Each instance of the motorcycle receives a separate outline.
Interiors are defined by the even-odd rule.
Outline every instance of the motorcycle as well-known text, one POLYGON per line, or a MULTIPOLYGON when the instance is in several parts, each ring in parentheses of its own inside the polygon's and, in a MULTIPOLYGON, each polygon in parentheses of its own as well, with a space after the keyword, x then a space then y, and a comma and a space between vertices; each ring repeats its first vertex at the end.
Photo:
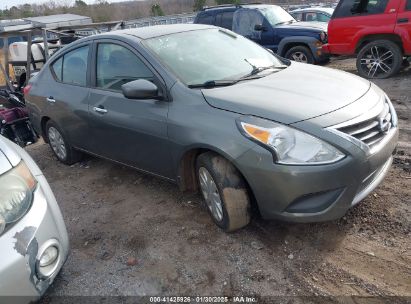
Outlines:
POLYGON ((16 92, 12 92, 6 89, 0 89, 0 135, 4 136, 22 147, 35 143, 38 139, 38 136, 33 128, 29 119, 28 113, 25 107, 25 103, 23 94, 16 92))

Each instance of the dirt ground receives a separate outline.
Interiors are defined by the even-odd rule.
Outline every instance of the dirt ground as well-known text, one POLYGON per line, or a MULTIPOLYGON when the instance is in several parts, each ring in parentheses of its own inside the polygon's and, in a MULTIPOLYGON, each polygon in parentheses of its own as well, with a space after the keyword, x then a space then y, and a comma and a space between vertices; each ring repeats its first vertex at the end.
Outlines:
MULTIPOLYGON (((404 303, 411 299, 411 224, 411 122, 411 68, 394 78, 376 82, 389 94, 400 117, 401 139, 394 166, 385 181, 372 194, 339 221, 316 224, 293 224, 278 222, 269 222, 256 218, 243 230, 230 234, 222 233, 212 222, 198 195, 181 194, 175 184, 100 159, 89 157, 82 163, 69 167, 58 162, 47 145, 40 143, 28 148, 29 152, 38 163, 49 181, 63 212, 71 242, 71 252, 66 264, 45 297, 42 303, 56 303, 68 296, 133 296, 156 295, 183 296, 193 295, 225 296, 253 295, 269 303, 323 302, 366 303, 404 303), (352 299, 347 296, 364 296, 368 298, 352 299)), ((353 60, 332 61, 329 66, 355 73, 353 60)))

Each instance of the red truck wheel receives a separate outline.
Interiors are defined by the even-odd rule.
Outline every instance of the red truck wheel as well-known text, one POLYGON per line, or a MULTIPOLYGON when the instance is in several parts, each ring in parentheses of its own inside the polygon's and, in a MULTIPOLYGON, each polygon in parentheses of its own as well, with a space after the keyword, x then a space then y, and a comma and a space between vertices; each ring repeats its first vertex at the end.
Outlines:
POLYGON ((399 46, 393 42, 388 40, 376 40, 365 45, 358 54, 356 63, 359 74, 364 78, 377 79, 389 78, 400 71, 403 59, 403 55, 399 46))

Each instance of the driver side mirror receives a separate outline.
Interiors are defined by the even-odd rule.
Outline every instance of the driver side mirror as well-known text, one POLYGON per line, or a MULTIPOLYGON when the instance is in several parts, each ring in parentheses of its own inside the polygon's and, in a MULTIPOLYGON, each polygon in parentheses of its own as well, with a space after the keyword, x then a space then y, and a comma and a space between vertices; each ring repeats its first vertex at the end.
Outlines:
POLYGON ((144 79, 137 79, 139 80, 132 81, 122 85, 121 87, 124 96, 129 99, 155 99, 160 100, 163 98, 162 97, 159 93, 158 87, 156 85, 149 81, 144 79))
POLYGON ((261 24, 257 24, 254 26, 254 30, 257 31, 267 31, 267 28, 265 27, 261 24))

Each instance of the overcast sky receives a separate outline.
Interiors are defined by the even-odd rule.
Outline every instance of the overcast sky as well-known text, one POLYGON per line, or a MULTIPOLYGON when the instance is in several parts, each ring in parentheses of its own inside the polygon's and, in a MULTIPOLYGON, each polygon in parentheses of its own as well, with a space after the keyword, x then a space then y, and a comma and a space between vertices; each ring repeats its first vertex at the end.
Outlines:
MULTIPOLYGON (((37 3, 35 4, 40 4, 48 1, 46 0, 0 0, 0 9, 10 8, 11 7, 15 5, 20 5, 28 3, 30 4, 37 3)), ((89 4, 94 3, 95 3, 95 0, 82 0, 89 4)), ((126 0, 108 0, 108 2, 119 2, 124 1, 126 0)), ((70 1, 68 0, 62 0, 65 2, 70 1)), ((72 0, 73 4, 75 0, 72 0)))

